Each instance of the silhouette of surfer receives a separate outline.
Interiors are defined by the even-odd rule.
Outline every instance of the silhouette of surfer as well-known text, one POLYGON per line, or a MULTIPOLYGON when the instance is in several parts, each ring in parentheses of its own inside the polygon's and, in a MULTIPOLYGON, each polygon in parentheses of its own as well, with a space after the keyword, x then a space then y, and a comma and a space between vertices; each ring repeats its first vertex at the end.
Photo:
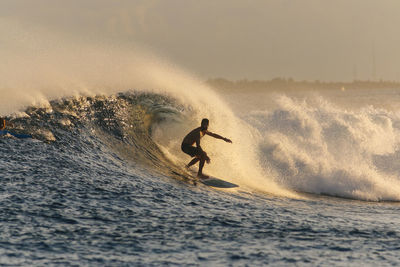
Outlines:
POLYGON ((202 178, 208 178, 208 176, 204 175, 202 172, 205 162, 210 163, 210 159, 205 151, 204 152, 200 145, 200 140, 204 135, 208 135, 213 137, 217 139, 221 139, 228 143, 232 143, 232 141, 217 134, 208 131, 209 121, 208 119, 203 119, 201 122, 201 126, 193 130, 187 134, 184 138, 182 142, 181 148, 183 152, 189 155, 194 158, 186 165, 186 169, 200 161, 197 177, 202 178), (196 147, 192 146, 196 143, 196 147))

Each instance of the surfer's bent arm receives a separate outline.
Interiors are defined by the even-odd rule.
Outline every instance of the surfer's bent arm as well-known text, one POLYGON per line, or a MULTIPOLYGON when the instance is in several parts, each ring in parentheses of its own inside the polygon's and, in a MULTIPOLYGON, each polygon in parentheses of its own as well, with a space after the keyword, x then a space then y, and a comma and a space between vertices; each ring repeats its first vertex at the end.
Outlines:
POLYGON ((206 130, 206 134, 213 137, 217 139, 221 139, 225 141, 225 142, 232 143, 232 141, 230 139, 226 138, 214 133, 207 131, 206 130))

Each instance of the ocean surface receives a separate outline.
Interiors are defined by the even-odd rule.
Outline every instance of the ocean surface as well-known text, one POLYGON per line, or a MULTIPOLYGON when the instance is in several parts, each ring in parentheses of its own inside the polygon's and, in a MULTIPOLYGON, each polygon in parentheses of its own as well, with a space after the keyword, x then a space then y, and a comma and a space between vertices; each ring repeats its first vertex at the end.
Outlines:
POLYGON ((185 101, 180 93, 134 90, 108 94, 64 96, 55 97, 45 105, 29 105, 8 114, 7 118, 13 125, 7 130, 32 135, 32 139, 18 139, 8 135, 0 137, 0 264, 8 266, 234 266, 390 266, 400 264, 400 106, 400 91, 383 89, 292 92, 278 90, 271 92, 220 93, 211 90, 199 97, 200 103, 195 99, 185 101), (187 132, 198 126, 203 116, 210 119, 210 131, 232 139, 233 145, 207 136, 202 139, 202 145, 211 158, 211 164, 205 166, 205 172, 237 184, 239 188, 222 190, 196 183, 188 176, 184 166, 191 159, 180 151, 180 142, 187 132))

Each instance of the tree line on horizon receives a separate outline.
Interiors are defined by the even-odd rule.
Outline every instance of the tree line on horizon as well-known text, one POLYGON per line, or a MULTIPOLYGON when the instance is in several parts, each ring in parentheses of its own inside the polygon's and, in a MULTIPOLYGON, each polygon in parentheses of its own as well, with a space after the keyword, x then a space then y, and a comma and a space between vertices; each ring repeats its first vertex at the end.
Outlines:
POLYGON ((206 81, 207 84, 217 89, 224 90, 241 90, 245 89, 250 90, 259 90, 290 89, 297 90, 301 89, 305 90, 318 89, 385 89, 400 89, 400 82, 379 80, 380 81, 359 80, 355 80, 351 82, 328 82, 316 80, 314 81, 297 81, 291 78, 276 78, 269 80, 249 80, 245 79, 233 81, 223 78, 213 78, 206 81))

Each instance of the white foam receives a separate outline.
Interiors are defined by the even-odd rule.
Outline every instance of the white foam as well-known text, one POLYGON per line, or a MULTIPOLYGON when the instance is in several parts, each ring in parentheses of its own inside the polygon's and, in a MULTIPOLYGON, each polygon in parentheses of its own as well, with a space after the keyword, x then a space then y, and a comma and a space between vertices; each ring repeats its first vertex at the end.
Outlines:
POLYGON ((386 168, 378 159, 384 157, 385 163, 392 166, 397 165, 400 134, 398 126, 400 121, 400 117, 391 112, 369 106, 359 111, 348 111, 330 104, 322 98, 303 100, 296 100, 289 97, 283 96, 277 99, 277 109, 269 110, 254 112, 249 116, 249 120, 264 135, 260 144, 260 153, 264 167, 275 170, 277 183, 284 184, 290 188, 305 192, 320 193, 366 200, 400 200, 400 182, 398 178, 399 168, 395 170, 386 168))

